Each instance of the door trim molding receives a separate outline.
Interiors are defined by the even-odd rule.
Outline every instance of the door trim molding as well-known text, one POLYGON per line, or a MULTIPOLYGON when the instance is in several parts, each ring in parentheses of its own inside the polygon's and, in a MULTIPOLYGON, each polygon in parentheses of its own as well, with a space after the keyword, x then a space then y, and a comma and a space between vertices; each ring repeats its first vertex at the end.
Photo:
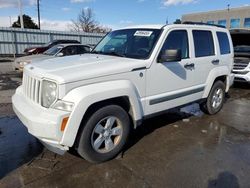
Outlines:
POLYGON ((181 92, 167 96, 156 98, 149 101, 149 105, 153 105, 161 103, 172 100, 178 98, 184 97, 189 95, 201 92, 205 90, 205 86, 201 86, 201 87, 194 89, 193 89, 186 91, 181 92))

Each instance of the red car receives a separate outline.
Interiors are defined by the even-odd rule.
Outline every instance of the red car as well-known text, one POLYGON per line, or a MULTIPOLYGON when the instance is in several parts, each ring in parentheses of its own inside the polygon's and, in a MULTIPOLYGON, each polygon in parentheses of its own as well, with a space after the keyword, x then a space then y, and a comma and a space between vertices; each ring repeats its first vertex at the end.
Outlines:
POLYGON ((24 50, 24 52, 26 55, 39 54, 43 53, 44 52, 50 48, 58 44, 66 44, 71 43, 80 44, 80 42, 76 40, 54 40, 42 46, 37 47, 33 47, 27 48, 24 50))

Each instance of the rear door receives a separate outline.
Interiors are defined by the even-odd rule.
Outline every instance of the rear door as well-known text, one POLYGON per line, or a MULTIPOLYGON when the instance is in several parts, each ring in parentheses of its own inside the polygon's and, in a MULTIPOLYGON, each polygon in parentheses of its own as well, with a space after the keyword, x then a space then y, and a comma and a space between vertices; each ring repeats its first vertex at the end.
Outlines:
POLYGON ((197 72, 194 82, 195 83, 199 85, 202 84, 205 86, 208 76, 211 70, 219 66, 220 62, 219 55, 217 54, 216 41, 213 39, 216 39, 216 33, 210 30, 200 29, 194 29, 192 30, 193 44, 193 61, 195 61, 195 69, 197 72))
MULTIPOLYGON (((145 115, 150 114, 162 111, 167 109, 185 104, 196 100, 201 98, 204 87, 204 79, 199 81, 201 72, 200 67, 196 65, 196 58, 193 57, 193 53, 192 29, 185 29, 174 29, 169 31, 159 54, 158 59, 162 53, 166 50, 174 50, 178 49, 181 50, 182 56, 182 60, 177 62, 154 62, 151 67, 147 71, 147 87, 146 110, 145 115)), ((204 66, 206 64, 203 62, 204 66)))

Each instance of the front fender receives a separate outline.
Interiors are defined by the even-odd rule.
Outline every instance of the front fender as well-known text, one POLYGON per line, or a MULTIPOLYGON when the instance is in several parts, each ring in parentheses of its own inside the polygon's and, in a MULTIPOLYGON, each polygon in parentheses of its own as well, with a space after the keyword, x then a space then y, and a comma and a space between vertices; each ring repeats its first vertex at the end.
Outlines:
POLYGON ((226 76, 226 93, 229 89, 230 85, 230 81, 229 74, 230 76, 230 71, 229 67, 225 66, 220 66, 222 67, 217 67, 211 70, 207 78, 206 83, 206 87, 202 98, 207 98, 209 94, 214 82, 216 79, 217 78, 221 76, 226 76))
POLYGON ((142 105, 140 101, 140 97, 135 86, 131 82, 127 80, 121 80, 119 81, 112 81, 100 83, 93 84, 84 86, 74 89, 67 94, 63 99, 63 100, 67 101, 74 102, 74 108, 71 114, 67 125, 64 131, 63 138, 62 136, 61 144, 71 147, 74 143, 75 139, 81 123, 82 119, 88 108, 88 107, 97 102, 118 97, 127 96, 129 99, 131 107, 133 118, 134 121, 141 120, 143 115, 143 109, 142 105))

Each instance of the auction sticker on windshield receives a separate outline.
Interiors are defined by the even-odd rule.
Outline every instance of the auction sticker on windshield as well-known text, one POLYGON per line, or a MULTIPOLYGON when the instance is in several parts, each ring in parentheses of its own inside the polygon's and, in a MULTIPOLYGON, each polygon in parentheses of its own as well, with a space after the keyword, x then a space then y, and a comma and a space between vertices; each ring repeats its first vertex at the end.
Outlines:
POLYGON ((153 32, 154 31, 136 31, 134 35, 135 36, 148 37, 150 37, 153 32))

